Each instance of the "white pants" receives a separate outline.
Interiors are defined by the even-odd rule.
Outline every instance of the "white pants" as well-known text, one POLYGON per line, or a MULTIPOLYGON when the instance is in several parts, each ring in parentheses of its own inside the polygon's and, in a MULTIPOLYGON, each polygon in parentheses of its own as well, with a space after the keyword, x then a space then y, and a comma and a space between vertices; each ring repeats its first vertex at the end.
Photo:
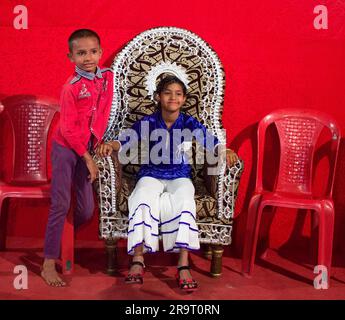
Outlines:
POLYGON ((172 180, 165 180, 148 177, 142 177, 137 183, 135 188, 128 199, 129 213, 128 244, 128 254, 134 254, 134 248, 139 245, 143 244, 144 252, 155 252, 159 250, 159 227, 163 240, 163 247, 164 251, 175 252, 179 252, 181 248, 196 250, 200 248, 198 236, 198 229, 196 223, 196 207, 194 197, 195 190, 191 180, 187 178, 180 178, 172 180))

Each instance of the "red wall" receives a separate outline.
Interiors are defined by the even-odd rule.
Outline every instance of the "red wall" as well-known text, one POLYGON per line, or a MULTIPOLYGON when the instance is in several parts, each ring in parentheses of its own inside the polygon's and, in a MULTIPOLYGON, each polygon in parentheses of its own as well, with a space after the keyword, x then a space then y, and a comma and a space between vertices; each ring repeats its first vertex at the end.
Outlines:
MULTIPOLYGON (((343 132, 345 132, 345 14, 345 1, 306 0, 302 1, 251 0, 243 1, 224 0, 210 1, 196 0, 154 1, 150 0, 64 1, 21 0, 15 1, 2 0, 0 6, 0 48, 1 56, 0 99, 17 94, 45 95, 58 98, 61 86, 74 69, 66 57, 67 51, 66 39, 74 29, 85 27, 94 29, 100 34, 104 51, 103 64, 109 66, 115 53, 138 33, 150 28, 160 26, 174 26, 189 29, 207 41, 218 54, 225 67, 227 84, 226 89, 223 120, 231 144, 245 161, 245 169, 240 187, 234 231, 234 247, 241 252, 248 202, 255 183, 255 138, 257 122, 270 111, 284 107, 296 107, 323 110, 336 118, 343 132), (14 7, 20 3, 28 7, 28 30, 17 30, 13 28, 14 7), (314 7, 320 4, 326 5, 328 9, 328 30, 317 30, 313 27, 314 7)), ((28 236, 43 235, 47 212, 47 201, 11 201, 10 210, 9 233, 28 236)), ((285 242, 294 230, 298 240, 308 235, 308 219, 296 219, 295 210, 277 211, 270 229, 270 246, 277 247, 285 242)), ((345 158, 344 141, 342 141, 334 193, 336 209, 335 249, 344 248, 345 206, 344 190, 345 158)), ((97 238, 97 218, 79 234, 83 238, 97 238)), ((4 174, 6 131, 1 144, 2 162, 1 173, 4 174)), ((277 145, 272 145, 273 152, 277 150, 277 145)), ((315 177, 320 178, 321 173, 315 177)))

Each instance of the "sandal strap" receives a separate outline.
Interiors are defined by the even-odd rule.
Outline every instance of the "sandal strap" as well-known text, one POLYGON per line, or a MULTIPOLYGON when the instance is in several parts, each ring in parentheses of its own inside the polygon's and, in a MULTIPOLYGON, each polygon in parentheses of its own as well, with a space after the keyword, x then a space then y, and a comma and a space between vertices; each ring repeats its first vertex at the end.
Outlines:
POLYGON ((178 266, 177 269, 179 271, 186 270, 190 270, 190 266, 178 266))
POLYGON ((139 265, 144 268, 145 268, 145 266, 143 262, 139 261, 132 261, 131 264, 131 266, 135 265, 139 265))

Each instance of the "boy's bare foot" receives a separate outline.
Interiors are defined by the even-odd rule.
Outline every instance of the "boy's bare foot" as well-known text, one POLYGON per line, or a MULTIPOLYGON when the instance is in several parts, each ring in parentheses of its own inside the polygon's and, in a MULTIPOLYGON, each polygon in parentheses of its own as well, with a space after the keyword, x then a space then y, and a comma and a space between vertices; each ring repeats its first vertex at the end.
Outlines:
POLYGON ((41 276, 49 286, 57 287, 61 287, 66 285, 66 284, 59 276, 56 270, 55 265, 55 259, 45 259, 43 265, 41 273, 41 276))

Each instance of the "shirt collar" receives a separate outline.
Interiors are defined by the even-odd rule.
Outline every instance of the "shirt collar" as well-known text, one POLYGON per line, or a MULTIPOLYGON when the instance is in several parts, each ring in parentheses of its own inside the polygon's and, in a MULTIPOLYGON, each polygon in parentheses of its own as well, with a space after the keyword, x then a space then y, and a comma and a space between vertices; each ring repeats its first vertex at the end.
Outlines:
POLYGON ((171 129, 167 129, 167 127, 162 117, 161 109, 157 111, 157 116, 159 121, 161 124, 161 126, 169 131, 170 131, 175 128, 179 128, 179 122, 180 124, 182 117, 182 115, 181 110, 178 117, 170 128, 171 129))
POLYGON ((94 80, 95 77, 102 78, 103 78, 101 70, 99 67, 100 66, 97 66, 96 73, 88 72, 79 68, 77 65, 75 68, 75 72, 79 75, 88 79, 89 80, 94 80))

